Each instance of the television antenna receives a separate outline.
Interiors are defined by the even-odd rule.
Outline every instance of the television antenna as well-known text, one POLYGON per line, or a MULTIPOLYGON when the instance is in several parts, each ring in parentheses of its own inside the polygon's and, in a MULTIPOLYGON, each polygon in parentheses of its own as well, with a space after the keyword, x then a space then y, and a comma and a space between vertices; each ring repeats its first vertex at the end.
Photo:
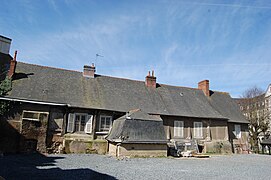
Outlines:
POLYGON ((96 54, 95 62, 96 61, 97 62, 98 57, 105 57, 99 54, 96 54))

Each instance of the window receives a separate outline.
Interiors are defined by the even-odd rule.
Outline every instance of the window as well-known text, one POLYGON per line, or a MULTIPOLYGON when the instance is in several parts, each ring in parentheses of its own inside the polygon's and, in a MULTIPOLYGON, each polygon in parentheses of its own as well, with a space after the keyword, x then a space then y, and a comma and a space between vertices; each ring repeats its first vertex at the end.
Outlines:
POLYGON ((91 115, 80 113, 70 113, 68 118, 67 131, 68 132, 79 132, 92 133, 92 125, 93 115, 91 115))
POLYGON ((202 138, 203 137, 202 126, 202 122, 194 122, 194 137, 197 138, 202 138))
POLYGON ((100 117, 99 130, 101 132, 108 132, 112 124, 112 117, 110 116, 102 116, 100 117))
POLYGON ((237 138, 241 138, 241 126, 239 125, 235 125, 234 128, 234 133, 236 137, 237 138))
POLYGON ((23 114, 22 119, 24 120, 39 121, 45 119, 43 118, 47 118, 48 114, 47 112, 43 112, 29 111, 23 111, 23 114))
POLYGON ((174 121, 174 137, 183 137, 183 132, 184 122, 182 121, 174 121))
POLYGON ((87 117, 86 116, 88 115, 82 114, 76 114, 75 117, 75 131, 77 132, 81 132, 79 131, 83 132, 85 127, 87 117))

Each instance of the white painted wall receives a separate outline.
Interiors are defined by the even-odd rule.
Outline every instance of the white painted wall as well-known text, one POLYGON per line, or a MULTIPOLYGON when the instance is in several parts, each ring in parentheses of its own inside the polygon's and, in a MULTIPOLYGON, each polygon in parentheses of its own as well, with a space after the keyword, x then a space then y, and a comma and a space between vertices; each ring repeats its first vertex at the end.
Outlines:
POLYGON ((0 52, 5 54, 9 54, 11 43, 11 39, 6 38, 2 36, 0 36, 0 52))

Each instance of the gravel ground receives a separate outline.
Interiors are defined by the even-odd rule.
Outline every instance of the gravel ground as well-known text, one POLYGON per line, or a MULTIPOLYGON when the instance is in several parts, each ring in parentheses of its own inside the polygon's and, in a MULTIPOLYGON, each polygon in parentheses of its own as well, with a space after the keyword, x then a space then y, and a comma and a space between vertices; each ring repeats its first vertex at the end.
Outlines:
POLYGON ((58 155, 51 155, 45 156, 37 154, 31 155, 7 155, 0 158, 0 176, 1 176, 8 180, 11 179, 270 179, 271 171, 271 156, 267 155, 239 155, 213 156, 207 159, 185 158, 127 158, 122 160, 118 160, 112 157, 99 155, 86 155, 80 154, 58 155))

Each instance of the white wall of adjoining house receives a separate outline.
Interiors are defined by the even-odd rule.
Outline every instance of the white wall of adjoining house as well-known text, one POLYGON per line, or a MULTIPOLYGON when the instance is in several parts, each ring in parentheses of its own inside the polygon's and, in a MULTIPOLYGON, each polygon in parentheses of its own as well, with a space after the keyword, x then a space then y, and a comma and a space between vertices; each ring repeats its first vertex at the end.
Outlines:
POLYGON ((2 36, 0 36, 0 52, 4 54, 9 54, 11 43, 11 39, 6 38, 2 36))
MULTIPOLYGON (((271 119, 271 84, 270 84, 267 89, 265 95, 265 109, 267 110, 269 117, 270 115, 269 119, 271 119)), ((270 121, 269 127, 269 131, 271 131, 271 123, 270 121)))

